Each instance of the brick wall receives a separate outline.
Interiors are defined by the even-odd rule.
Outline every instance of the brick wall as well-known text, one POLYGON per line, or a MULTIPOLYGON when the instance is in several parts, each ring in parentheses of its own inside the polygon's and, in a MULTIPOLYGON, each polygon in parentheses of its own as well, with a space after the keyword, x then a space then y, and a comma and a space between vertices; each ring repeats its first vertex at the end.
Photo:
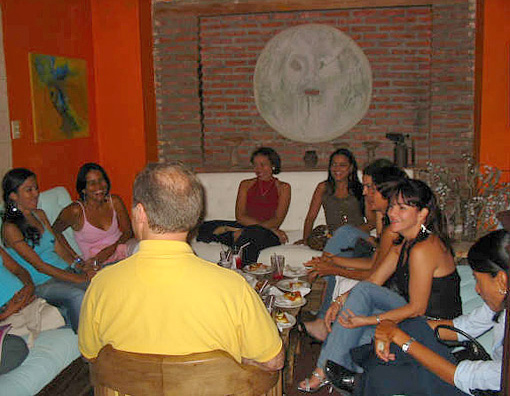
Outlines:
POLYGON ((319 166, 324 166, 331 151, 345 143, 355 153, 361 166, 367 161, 363 141, 377 141, 381 143, 376 152, 377 156, 392 157, 392 144, 384 138, 387 132, 409 133, 416 144, 417 164, 422 165, 429 160, 453 165, 460 160, 462 151, 472 152, 473 130, 474 11, 467 2, 459 4, 410 7, 377 8, 292 12, 281 12, 223 16, 172 18, 165 12, 166 2, 155 3, 155 61, 157 88, 159 151, 161 160, 181 159, 202 170, 242 169, 248 167, 249 153, 260 144, 274 147, 282 156, 284 169, 304 169, 303 157, 305 150, 317 150, 320 160, 319 166), (253 73, 258 56, 269 39, 286 28, 305 23, 321 23, 335 26, 357 42, 369 59, 373 74, 373 98, 368 112, 359 124, 339 138, 331 142, 308 144, 291 141, 279 135, 258 115, 253 94, 253 73), (232 149, 238 164, 232 167, 232 149))

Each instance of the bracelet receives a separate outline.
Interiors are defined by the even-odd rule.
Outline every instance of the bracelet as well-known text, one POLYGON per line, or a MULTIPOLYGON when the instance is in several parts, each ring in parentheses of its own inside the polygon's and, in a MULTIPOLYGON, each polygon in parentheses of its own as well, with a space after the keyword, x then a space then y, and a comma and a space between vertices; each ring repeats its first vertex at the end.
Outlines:
POLYGON ((408 341, 403 344, 401 348, 403 352, 407 354, 409 351, 411 345, 415 340, 412 336, 408 341))
POLYGON ((82 258, 78 256, 77 259, 76 257, 70 267, 73 269, 78 265, 83 263, 83 259, 82 258))
POLYGON ((340 306, 344 305, 339 301, 336 300, 336 298, 333 302, 333 304, 338 304, 340 306))
POLYGON ((378 315, 376 315, 376 318, 375 316, 377 324, 380 324, 381 322, 380 316, 378 315))

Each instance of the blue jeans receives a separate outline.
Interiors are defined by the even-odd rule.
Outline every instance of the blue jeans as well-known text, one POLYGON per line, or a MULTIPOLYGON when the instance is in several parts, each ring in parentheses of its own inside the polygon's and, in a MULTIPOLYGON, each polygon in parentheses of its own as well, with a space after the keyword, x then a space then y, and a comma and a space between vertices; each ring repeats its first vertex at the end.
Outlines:
MULTIPOLYGON (((318 360, 317 367, 324 369, 327 360, 331 360, 353 371, 360 371, 360 368, 354 364, 350 355, 351 348, 370 343, 375 332, 375 326, 366 326, 350 329, 344 327, 335 321, 332 327, 332 331, 328 336, 322 347, 320 355, 318 360)), ((392 291, 384 287, 368 282, 360 282, 352 289, 342 310, 350 309, 355 315, 372 316, 398 308, 407 304, 407 302, 403 297, 392 291)))
POLYGON ((77 332, 78 328, 79 318, 82 301, 88 284, 86 283, 79 284, 58 280, 53 278, 43 284, 37 286, 35 290, 35 294, 40 297, 45 299, 47 302, 60 308, 65 308, 65 313, 66 323, 71 325, 74 332, 77 332))
MULTIPOLYGON (((353 248, 356 242, 360 238, 367 239, 370 235, 356 227, 347 224, 338 228, 327 242, 324 249, 324 252, 330 253, 336 256, 349 258, 353 258, 353 250, 347 250, 345 249, 353 248)), ((332 301, 332 297, 336 283, 336 277, 332 275, 333 276, 325 276, 326 284, 326 289, 323 301, 317 315, 318 318, 323 318, 332 301)))

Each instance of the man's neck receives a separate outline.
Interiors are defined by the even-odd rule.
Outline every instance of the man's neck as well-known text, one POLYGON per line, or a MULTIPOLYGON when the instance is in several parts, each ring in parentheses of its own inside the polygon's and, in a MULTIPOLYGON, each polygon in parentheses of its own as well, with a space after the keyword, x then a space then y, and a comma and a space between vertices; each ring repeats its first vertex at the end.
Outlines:
POLYGON ((162 240, 179 241, 186 242, 187 240, 188 232, 174 233, 156 233, 149 231, 144 235, 142 236, 142 240, 162 240))

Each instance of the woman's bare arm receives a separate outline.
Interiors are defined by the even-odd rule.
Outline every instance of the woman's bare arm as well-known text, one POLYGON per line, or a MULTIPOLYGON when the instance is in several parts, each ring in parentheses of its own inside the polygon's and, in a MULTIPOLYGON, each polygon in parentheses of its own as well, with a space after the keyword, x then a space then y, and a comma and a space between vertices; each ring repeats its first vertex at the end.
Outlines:
POLYGON ((75 283, 81 283, 88 280, 86 274, 77 274, 66 271, 44 262, 36 252, 25 241, 20 231, 16 225, 11 223, 4 223, 2 231, 6 245, 12 248, 24 259, 39 271, 50 276, 58 279, 75 283))
MULTIPOLYGON (((82 220, 82 211, 78 203, 72 203, 63 209, 60 213, 55 221, 51 227, 55 236, 63 250, 67 251, 72 257, 74 262, 79 256, 70 245, 65 237, 63 233, 66 229, 70 227, 75 231, 79 230, 83 227, 82 220)), ((62 255, 66 255, 63 252, 62 255)))
POLYGON ((314 191, 310 204, 308 212, 304 222, 303 235, 303 240, 298 242, 305 243, 312 231, 314 223, 320 210, 322 203, 322 197, 324 193, 325 189, 325 182, 319 183, 314 191))
MULTIPOLYGON (((412 341, 407 352, 409 354, 425 367, 432 372, 448 383, 454 385, 454 378, 456 367, 455 365, 434 352, 417 341, 412 341)), ((392 341, 401 348, 406 343, 410 341, 411 337, 403 331, 393 322, 385 320, 376 327, 375 337, 376 353, 383 361, 394 360, 394 356, 389 353, 389 346, 392 341), (382 348, 379 347, 379 343, 382 343, 382 348)))

